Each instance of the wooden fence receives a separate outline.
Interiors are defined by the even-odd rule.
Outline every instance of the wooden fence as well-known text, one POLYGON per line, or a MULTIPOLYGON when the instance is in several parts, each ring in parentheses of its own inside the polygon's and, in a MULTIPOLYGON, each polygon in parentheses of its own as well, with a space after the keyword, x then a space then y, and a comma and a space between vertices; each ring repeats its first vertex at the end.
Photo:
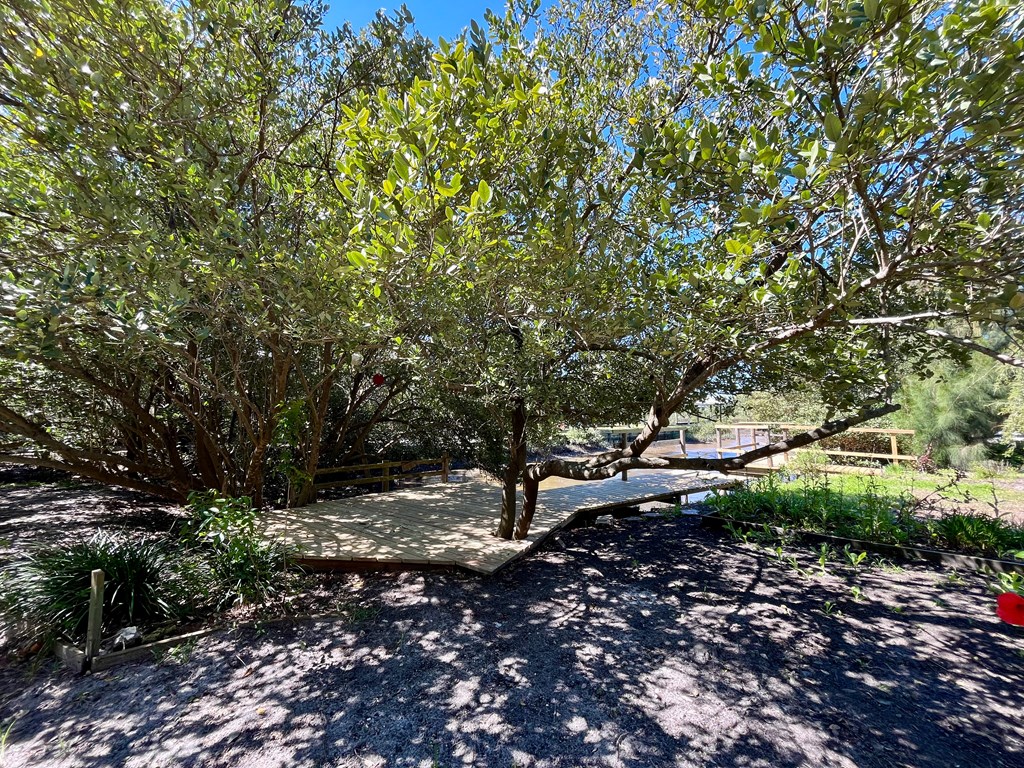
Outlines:
POLYGON ((319 490, 344 486, 353 486, 369 484, 381 484, 381 491, 389 491, 395 481, 406 479, 439 476, 443 482, 448 483, 450 470, 450 456, 446 453, 436 459, 418 459, 404 462, 394 461, 324 468, 317 469, 314 478, 314 489, 319 490), (440 465, 439 469, 414 472, 409 471, 418 467, 440 465), (330 477, 344 474, 348 475, 362 473, 361 477, 330 477))
MULTIPOLYGON (((732 424, 716 425, 716 453, 718 458, 722 458, 725 448, 736 449, 737 453, 742 449, 761 447, 777 439, 788 439, 791 433, 812 430, 814 426, 793 424, 775 424, 755 422, 740 422, 732 424), (734 446, 723 446, 723 434, 726 430, 733 432, 734 446), (749 431, 750 442, 742 442, 744 431, 749 431), (759 442, 758 433, 764 433, 765 437, 764 442, 759 442)), ((887 460, 897 464, 901 461, 914 462, 918 461, 918 456, 901 454, 898 443, 898 435, 915 435, 915 430, 900 429, 868 428, 849 428, 835 437, 848 433, 858 433, 888 436, 891 451, 884 453, 822 449, 826 455, 859 458, 887 460)), ((773 457, 767 457, 768 468, 774 468, 773 457)), ((784 463, 789 460, 789 452, 782 454, 784 463)), ((794 449, 795 453, 805 449, 794 449)))

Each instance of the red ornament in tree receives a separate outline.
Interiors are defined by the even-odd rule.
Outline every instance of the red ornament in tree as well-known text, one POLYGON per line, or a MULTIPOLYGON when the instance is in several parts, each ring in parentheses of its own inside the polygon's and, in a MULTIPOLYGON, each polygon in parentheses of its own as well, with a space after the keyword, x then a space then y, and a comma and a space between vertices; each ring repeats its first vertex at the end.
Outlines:
POLYGON ((379 373, 375 373, 372 378, 373 385, 376 387, 379 387, 385 383, 385 377, 379 373))
POLYGON ((997 599, 997 607, 996 612, 999 618, 1007 623, 1020 626, 1024 626, 1024 597, 1018 594, 1011 592, 1007 592, 999 595, 997 599))

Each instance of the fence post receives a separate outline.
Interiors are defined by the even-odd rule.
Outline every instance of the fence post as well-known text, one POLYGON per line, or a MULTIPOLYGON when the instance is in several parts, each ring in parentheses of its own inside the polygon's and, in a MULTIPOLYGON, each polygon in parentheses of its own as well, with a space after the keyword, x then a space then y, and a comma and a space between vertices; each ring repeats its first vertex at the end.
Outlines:
POLYGON ((382 469, 382 490, 385 492, 389 491, 391 483, 390 478, 390 464, 385 463, 382 469))
POLYGON ((898 465, 898 445, 897 436, 894 434, 890 434, 890 443, 892 455, 892 459, 893 463, 898 465))
POLYGON ((719 460, 723 458, 722 434, 721 427, 716 425, 715 429, 716 437, 716 455, 719 460))
POLYGON ((449 483, 449 474, 450 458, 448 452, 446 451, 442 454, 441 471, 441 477, 442 483, 449 483))
MULTIPOLYGON (((624 432, 621 436, 620 447, 624 450, 628 445, 627 439, 628 435, 624 432)), ((622 481, 628 481, 628 471, 624 470, 621 476, 622 481)))
POLYGON ((104 591, 104 572, 100 569, 91 571, 91 579, 87 631, 85 647, 85 665, 90 668, 92 660, 98 654, 101 640, 102 614, 104 591))

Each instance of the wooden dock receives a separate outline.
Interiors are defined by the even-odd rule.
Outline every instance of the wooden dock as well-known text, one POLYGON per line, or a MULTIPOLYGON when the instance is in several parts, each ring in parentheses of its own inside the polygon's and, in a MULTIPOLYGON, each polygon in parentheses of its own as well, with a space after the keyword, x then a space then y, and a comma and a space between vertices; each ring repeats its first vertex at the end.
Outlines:
POLYGON ((305 507, 275 511, 266 517, 265 534, 298 549, 298 561, 315 568, 456 566, 488 575, 538 547, 550 535, 583 514, 659 501, 674 501, 682 497, 735 483, 734 479, 711 473, 654 472, 635 474, 626 483, 618 479, 584 483, 541 491, 537 511, 528 538, 521 541, 502 540, 492 535, 499 517, 501 488, 476 481, 454 482, 322 502, 305 507))

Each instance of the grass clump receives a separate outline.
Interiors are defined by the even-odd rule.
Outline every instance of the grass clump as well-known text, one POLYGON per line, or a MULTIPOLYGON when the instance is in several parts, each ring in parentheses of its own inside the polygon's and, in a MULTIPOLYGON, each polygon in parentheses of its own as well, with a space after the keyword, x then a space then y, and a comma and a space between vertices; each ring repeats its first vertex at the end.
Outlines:
POLYGON ((183 582, 174 566, 174 550, 164 542, 153 538, 135 538, 100 533, 87 540, 64 546, 45 548, 5 567, 3 571, 0 607, 7 622, 18 625, 28 633, 44 636, 56 634, 75 640, 84 638, 87 626, 91 572, 98 568, 104 571, 103 628, 106 633, 130 625, 146 626, 182 617, 191 587, 183 582))
POLYGON ((1011 525, 999 518, 976 514, 951 513, 929 522, 933 534, 942 544, 951 549, 975 552, 987 555, 1000 556, 1010 553, 1017 554, 1013 551, 1024 548, 1024 528, 1011 525))

